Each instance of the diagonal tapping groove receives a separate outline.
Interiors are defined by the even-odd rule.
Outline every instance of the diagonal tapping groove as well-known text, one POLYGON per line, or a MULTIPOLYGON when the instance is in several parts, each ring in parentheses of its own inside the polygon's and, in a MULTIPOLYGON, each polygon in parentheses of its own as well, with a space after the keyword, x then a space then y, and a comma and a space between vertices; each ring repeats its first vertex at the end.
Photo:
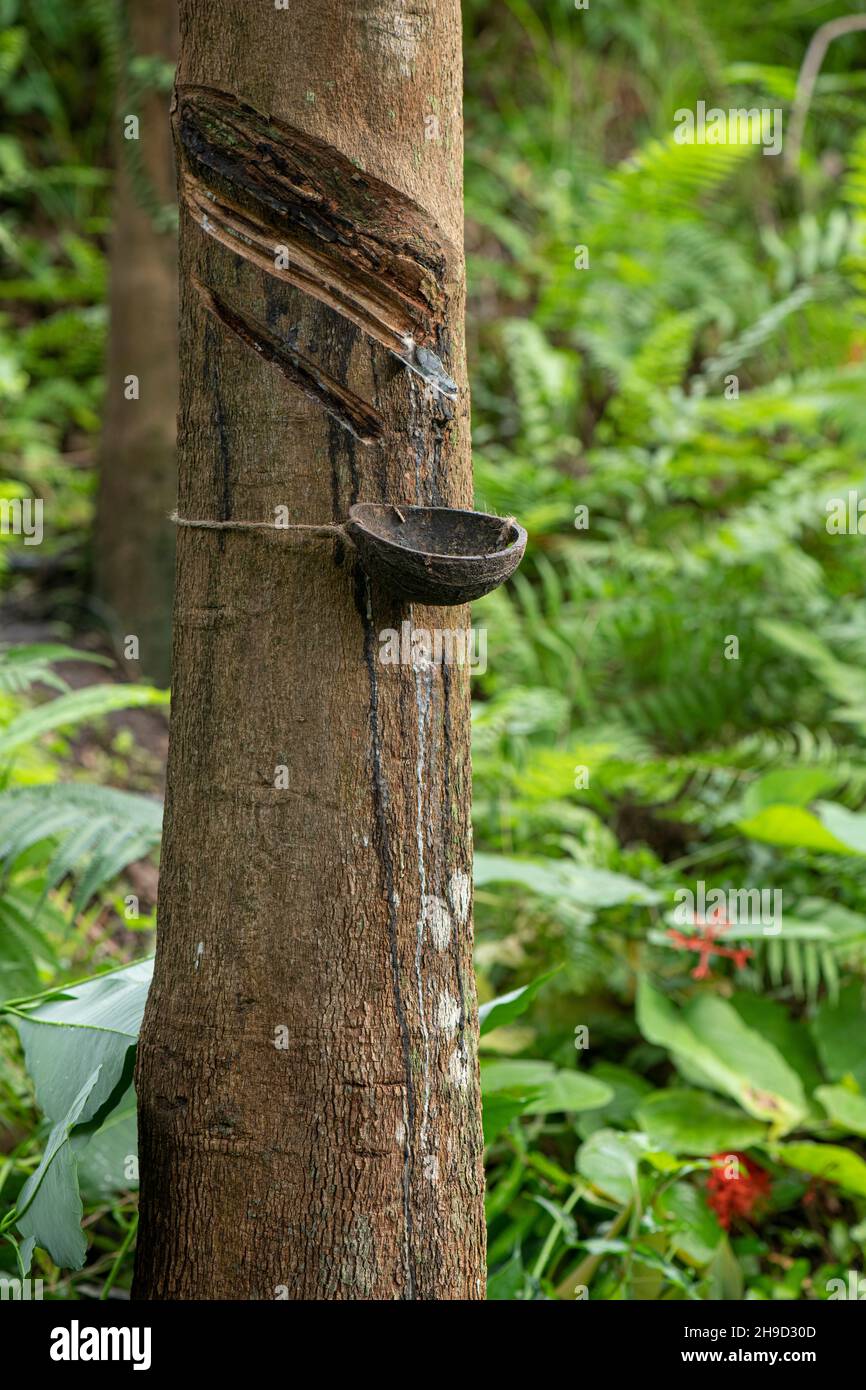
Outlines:
POLYGON ((229 93, 201 86, 184 86, 177 90, 174 116, 183 203, 204 231, 275 278, 284 280, 341 313, 445 395, 450 379, 435 354, 447 317, 448 283, 457 258, 449 241, 421 208, 389 185, 363 172, 339 151, 301 131, 253 109, 229 93))
POLYGON ((290 382, 318 404, 344 428, 362 443, 372 445, 384 435, 383 420, 373 408, 322 370, 318 364, 298 351, 289 343, 278 338, 265 326, 252 320, 228 304, 193 276, 191 280, 205 307, 228 329, 266 361, 278 367, 290 382))

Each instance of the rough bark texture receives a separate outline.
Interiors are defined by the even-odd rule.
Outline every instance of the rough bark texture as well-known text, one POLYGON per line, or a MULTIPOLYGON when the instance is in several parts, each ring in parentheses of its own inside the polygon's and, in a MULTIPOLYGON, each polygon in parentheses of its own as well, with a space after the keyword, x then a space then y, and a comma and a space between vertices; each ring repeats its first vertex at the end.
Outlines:
MULTIPOLYGON (((483 1186, 475 992, 471 965, 469 700, 466 669, 382 664, 379 634, 408 619, 415 628, 467 628, 469 610, 409 608, 364 576, 353 548, 338 538, 182 529, 178 536, 172 727, 156 970, 138 1054, 142 1203, 135 1292, 139 1298, 475 1299, 484 1297, 483 1186)), ((181 0, 182 49, 174 116, 181 196, 181 384, 179 512, 186 518, 271 520, 282 505, 295 523, 342 521, 356 500, 471 506, 468 399, 463 332, 461 57, 459 0, 312 0, 286 11, 240 0, 181 0), (410 363, 409 337, 436 353, 459 388, 456 401, 432 390, 410 363)))
MULTIPOLYGON (((128 165, 129 143, 122 134, 125 115, 139 116, 141 169, 158 200, 170 205, 174 196, 175 175, 166 96, 152 93, 139 109, 130 106, 122 79, 118 95, 116 150, 117 167, 113 237, 110 260, 110 329, 107 362, 107 395, 103 431, 94 566, 97 590, 118 641, 130 633, 139 637, 140 661, 128 663, 133 678, 141 671, 158 681, 168 681, 170 659, 170 621, 174 576, 174 536, 165 522, 176 496, 176 422, 178 391, 177 319, 177 247, 174 233, 156 229, 151 212, 140 204, 128 165), (123 382, 130 374, 139 377, 140 393, 138 400, 125 399, 123 382)), ((137 54, 176 61, 178 45, 177 0, 127 0, 131 46, 137 54)))

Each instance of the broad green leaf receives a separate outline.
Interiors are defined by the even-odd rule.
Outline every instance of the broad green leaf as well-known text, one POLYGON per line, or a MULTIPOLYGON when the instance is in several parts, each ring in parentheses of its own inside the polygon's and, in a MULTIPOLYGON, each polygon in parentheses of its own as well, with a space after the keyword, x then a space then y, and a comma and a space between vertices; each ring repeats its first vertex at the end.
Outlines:
POLYGON ((838 780, 833 773, 824 768, 805 767, 794 769, 780 769, 761 776, 748 787, 743 799, 742 808, 746 816, 753 816, 769 806, 780 805, 804 807, 822 792, 832 787, 838 780))
POLYGON ((866 1137, 866 1096, 853 1092, 843 1085, 819 1087, 815 1093, 816 1098, 823 1106, 833 1123, 850 1134, 866 1137))
POLYGON ((706 1271, 710 1284, 712 1298, 721 1301, 740 1301, 743 1295, 744 1283, 742 1265, 732 1249, 728 1238, 724 1234, 706 1271))
POLYGON ((598 1128, 625 1127, 631 1119, 637 1106, 644 1097, 652 1092, 653 1086, 636 1072, 617 1064, 601 1061, 592 1068, 591 1076, 612 1088, 613 1098, 605 1105, 597 1110, 583 1113, 577 1123, 578 1132, 584 1140, 598 1128))
POLYGON ((742 1108, 759 1120, 770 1122, 776 1135, 789 1131, 808 1111, 800 1079, 772 1044, 748 1027, 729 1003, 713 995, 700 995, 680 1011, 643 977, 638 988, 637 1017, 642 1034, 650 1041, 669 1050, 683 1075, 734 1098, 742 1108))
POLYGON ((849 847, 829 830, 816 815, 803 807, 786 805, 772 805, 765 807, 752 816, 738 822, 737 828, 748 837, 769 844, 782 847, 801 848, 822 852, 851 853, 849 847))
POLYGON ((577 1167, 580 1174, 598 1190, 624 1207, 635 1198, 638 1192, 638 1168, 642 1150, 640 1142, 632 1135, 609 1129, 604 1129, 596 1132, 583 1143, 578 1154, 577 1167))
POLYGON ((544 1061, 498 1059, 481 1063, 481 1085, 485 1097, 504 1091, 517 1092, 526 1095, 532 1091, 532 1096, 525 1108, 527 1114, 541 1114, 579 1111, 596 1108, 607 1103, 614 1095, 610 1088, 592 1077, 576 1071, 559 1070, 551 1063, 544 1061))
POLYGON ((805 1094, 810 1095, 823 1080, 814 1043, 806 1021, 792 1017, 790 1009, 780 1001, 742 990, 731 996, 730 1002, 746 1025, 773 1045, 800 1078, 805 1094))
POLYGON ((523 1092, 515 1088, 482 1096, 482 1118, 483 1140, 485 1145, 491 1144, 511 1123, 515 1119, 525 1112, 526 1108, 533 1096, 533 1092, 523 1092))
POLYGON ((31 1236, 19 1244, 15 1239, 11 1231, 7 1229, 5 1233, 7 1239, 11 1238, 15 1247, 15 1254, 19 1269, 19 1276, 23 1279, 29 1275, 32 1261, 32 1257, 36 1242, 35 1237, 31 1236))
POLYGON ((507 1262, 491 1273, 487 1282, 487 1300, 492 1301, 514 1301, 523 1290, 526 1280, 526 1276, 519 1250, 515 1249, 507 1262))
POLYGON ((672 1242, 678 1254, 689 1263, 699 1267, 707 1264, 715 1254, 724 1234, 713 1211, 708 1207, 704 1193, 691 1183, 680 1181, 661 1191, 657 1203, 659 1212, 666 1220, 666 1238, 672 1242))
POLYGON ((480 1035, 482 1036, 510 1023, 517 1017, 524 1013, 541 987, 551 979, 557 971, 549 971, 527 985, 479 1006, 480 1035))
POLYGON ((621 874, 580 866, 566 859, 523 859, 486 853, 477 853, 474 862, 474 882, 479 887, 494 883, 508 883, 517 884, 542 896, 564 899, 584 908, 604 908, 628 902, 644 905, 659 901, 659 894, 640 882, 621 874))
POLYGON ((825 829, 851 851, 860 854, 866 854, 866 814, 853 812, 841 805, 828 802, 818 802, 816 810, 825 829))
POLYGON ((591 1076, 574 1071, 557 1070, 547 1085, 542 1088, 540 1095, 533 1099, 527 1108, 527 1114, 545 1114, 559 1112, 575 1112, 594 1109, 609 1102, 613 1094, 610 1088, 591 1076))
POLYGON ((852 1150, 836 1145, 804 1141, 774 1146, 771 1151, 773 1158, 792 1168, 809 1173, 826 1181, 833 1182, 847 1191, 860 1196, 866 1196, 866 1162, 852 1150))
POLYGON ((480 1065, 482 1091, 488 1095, 498 1091, 517 1088, 527 1089, 544 1085, 555 1072, 555 1065, 544 1060, 498 1059, 482 1059, 480 1065))
POLYGON ((634 1299, 655 1300, 659 1298, 665 1283, 683 1291, 686 1297, 697 1298, 691 1280, 684 1271, 653 1249, 651 1242, 655 1241, 665 1249, 664 1237, 659 1234, 648 1236, 633 1246, 634 1261, 631 1267, 630 1297, 634 1299))
POLYGON ((131 1173, 137 1170, 137 1125, 135 1089, 131 1086, 107 1116, 103 1123, 91 1136, 78 1154, 78 1173, 80 1190, 87 1199, 107 1200, 118 1192, 137 1188, 138 1180, 131 1173))
POLYGON ((65 1115, 87 1079, 98 1068, 100 1077, 88 1097, 80 1122, 91 1120, 124 1080, 132 1058, 152 972, 152 960, 146 960, 64 989, 63 996, 18 1006, 11 1018, 19 1033, 39 1105, 53 1123, 65 1115))
POLYGON ((730 1094, 750 1113, 763 1120, 770 1120, 779 1134, 794 1126, 807 1112, 807 1103, 799 1077, 772 1043, 748 1027, 728 1002, 714 995, 704 994, 689 1003, 685 1011, 687 1020, 703 1048, 716 1057, 737 1080, 730 1094))
POLYGON ((84 1113, 99 1078, 98 1066, 86 1080, 65 1115, 53 1127, 41 1163, 25 1184, 18 1198, 16 1224, 20 1233, 46 1250, 61 1268, 78 1269, 84 1262, 87 1246, 81 1227, 83 1208, 78 1188, 75 1153, 69 1136, 84 1113))
POLYGON ((735 1108, 702 1091, 675 1089, 656 1092, 642 1101, 636 1112, 636 1119, 652 1144, 676 1154, 680 1153, 708 1156, 722 1151, 741 1150, 766 1139, 766 1126, 735 1108))
POLYGON ((811 1026, 822 1064, 830 1080, 837 1081, 850 1074, 855 1078, 861 1090, 866 1092, 866 1010, 862 983, 854 979, 842 989, 836 1003, 826 1000, 819 1005, 811 1026))

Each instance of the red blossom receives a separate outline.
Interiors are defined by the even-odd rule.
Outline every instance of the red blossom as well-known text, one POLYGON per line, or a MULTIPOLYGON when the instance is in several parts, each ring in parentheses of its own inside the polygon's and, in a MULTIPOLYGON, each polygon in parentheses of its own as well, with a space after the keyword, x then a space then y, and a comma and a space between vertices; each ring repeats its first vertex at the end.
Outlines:
POLYGON ((692 979, 703 979, 710 976, 710 960, 713 955, 734 960, 735 969, 742 969, 753 954, 752 949, 745 947, 729 947, 717 944, 717 935, 727 929, 732 924, 721 917, 720 909, 716 909, 710 916, 708 922, 694 917, 695 925, 703 930, 697 935, 687 936, 673 928, 667 928, 667 935, 676 948, 696 951, 699 955, 698 965, 691 971, 692 979))
POLYGON ((759 1165, 741 1153, 715 1154, 711 1160, 713 1166, 707 1180, 708 1203, 715 1212, 720 1224, 725 1230, 729 1230, 734 1219, 749 1219, 758 1207, 764 1204, 769 1197, 772 1185, 769 1173, 759 1165))

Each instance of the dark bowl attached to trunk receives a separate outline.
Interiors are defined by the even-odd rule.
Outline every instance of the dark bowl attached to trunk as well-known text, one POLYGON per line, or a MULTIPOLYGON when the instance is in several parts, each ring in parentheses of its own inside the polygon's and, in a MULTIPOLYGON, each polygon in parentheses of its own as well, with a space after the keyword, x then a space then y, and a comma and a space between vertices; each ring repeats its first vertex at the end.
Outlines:
POLYGON ((528 534, 516 521, 470 510, 420 506, 361 503, 350 507, 347 529, 359 553, 364 569, 408 600, 435 606, 457 605, 476 599, 498 587, 515 571, 524 554, 528 534))

